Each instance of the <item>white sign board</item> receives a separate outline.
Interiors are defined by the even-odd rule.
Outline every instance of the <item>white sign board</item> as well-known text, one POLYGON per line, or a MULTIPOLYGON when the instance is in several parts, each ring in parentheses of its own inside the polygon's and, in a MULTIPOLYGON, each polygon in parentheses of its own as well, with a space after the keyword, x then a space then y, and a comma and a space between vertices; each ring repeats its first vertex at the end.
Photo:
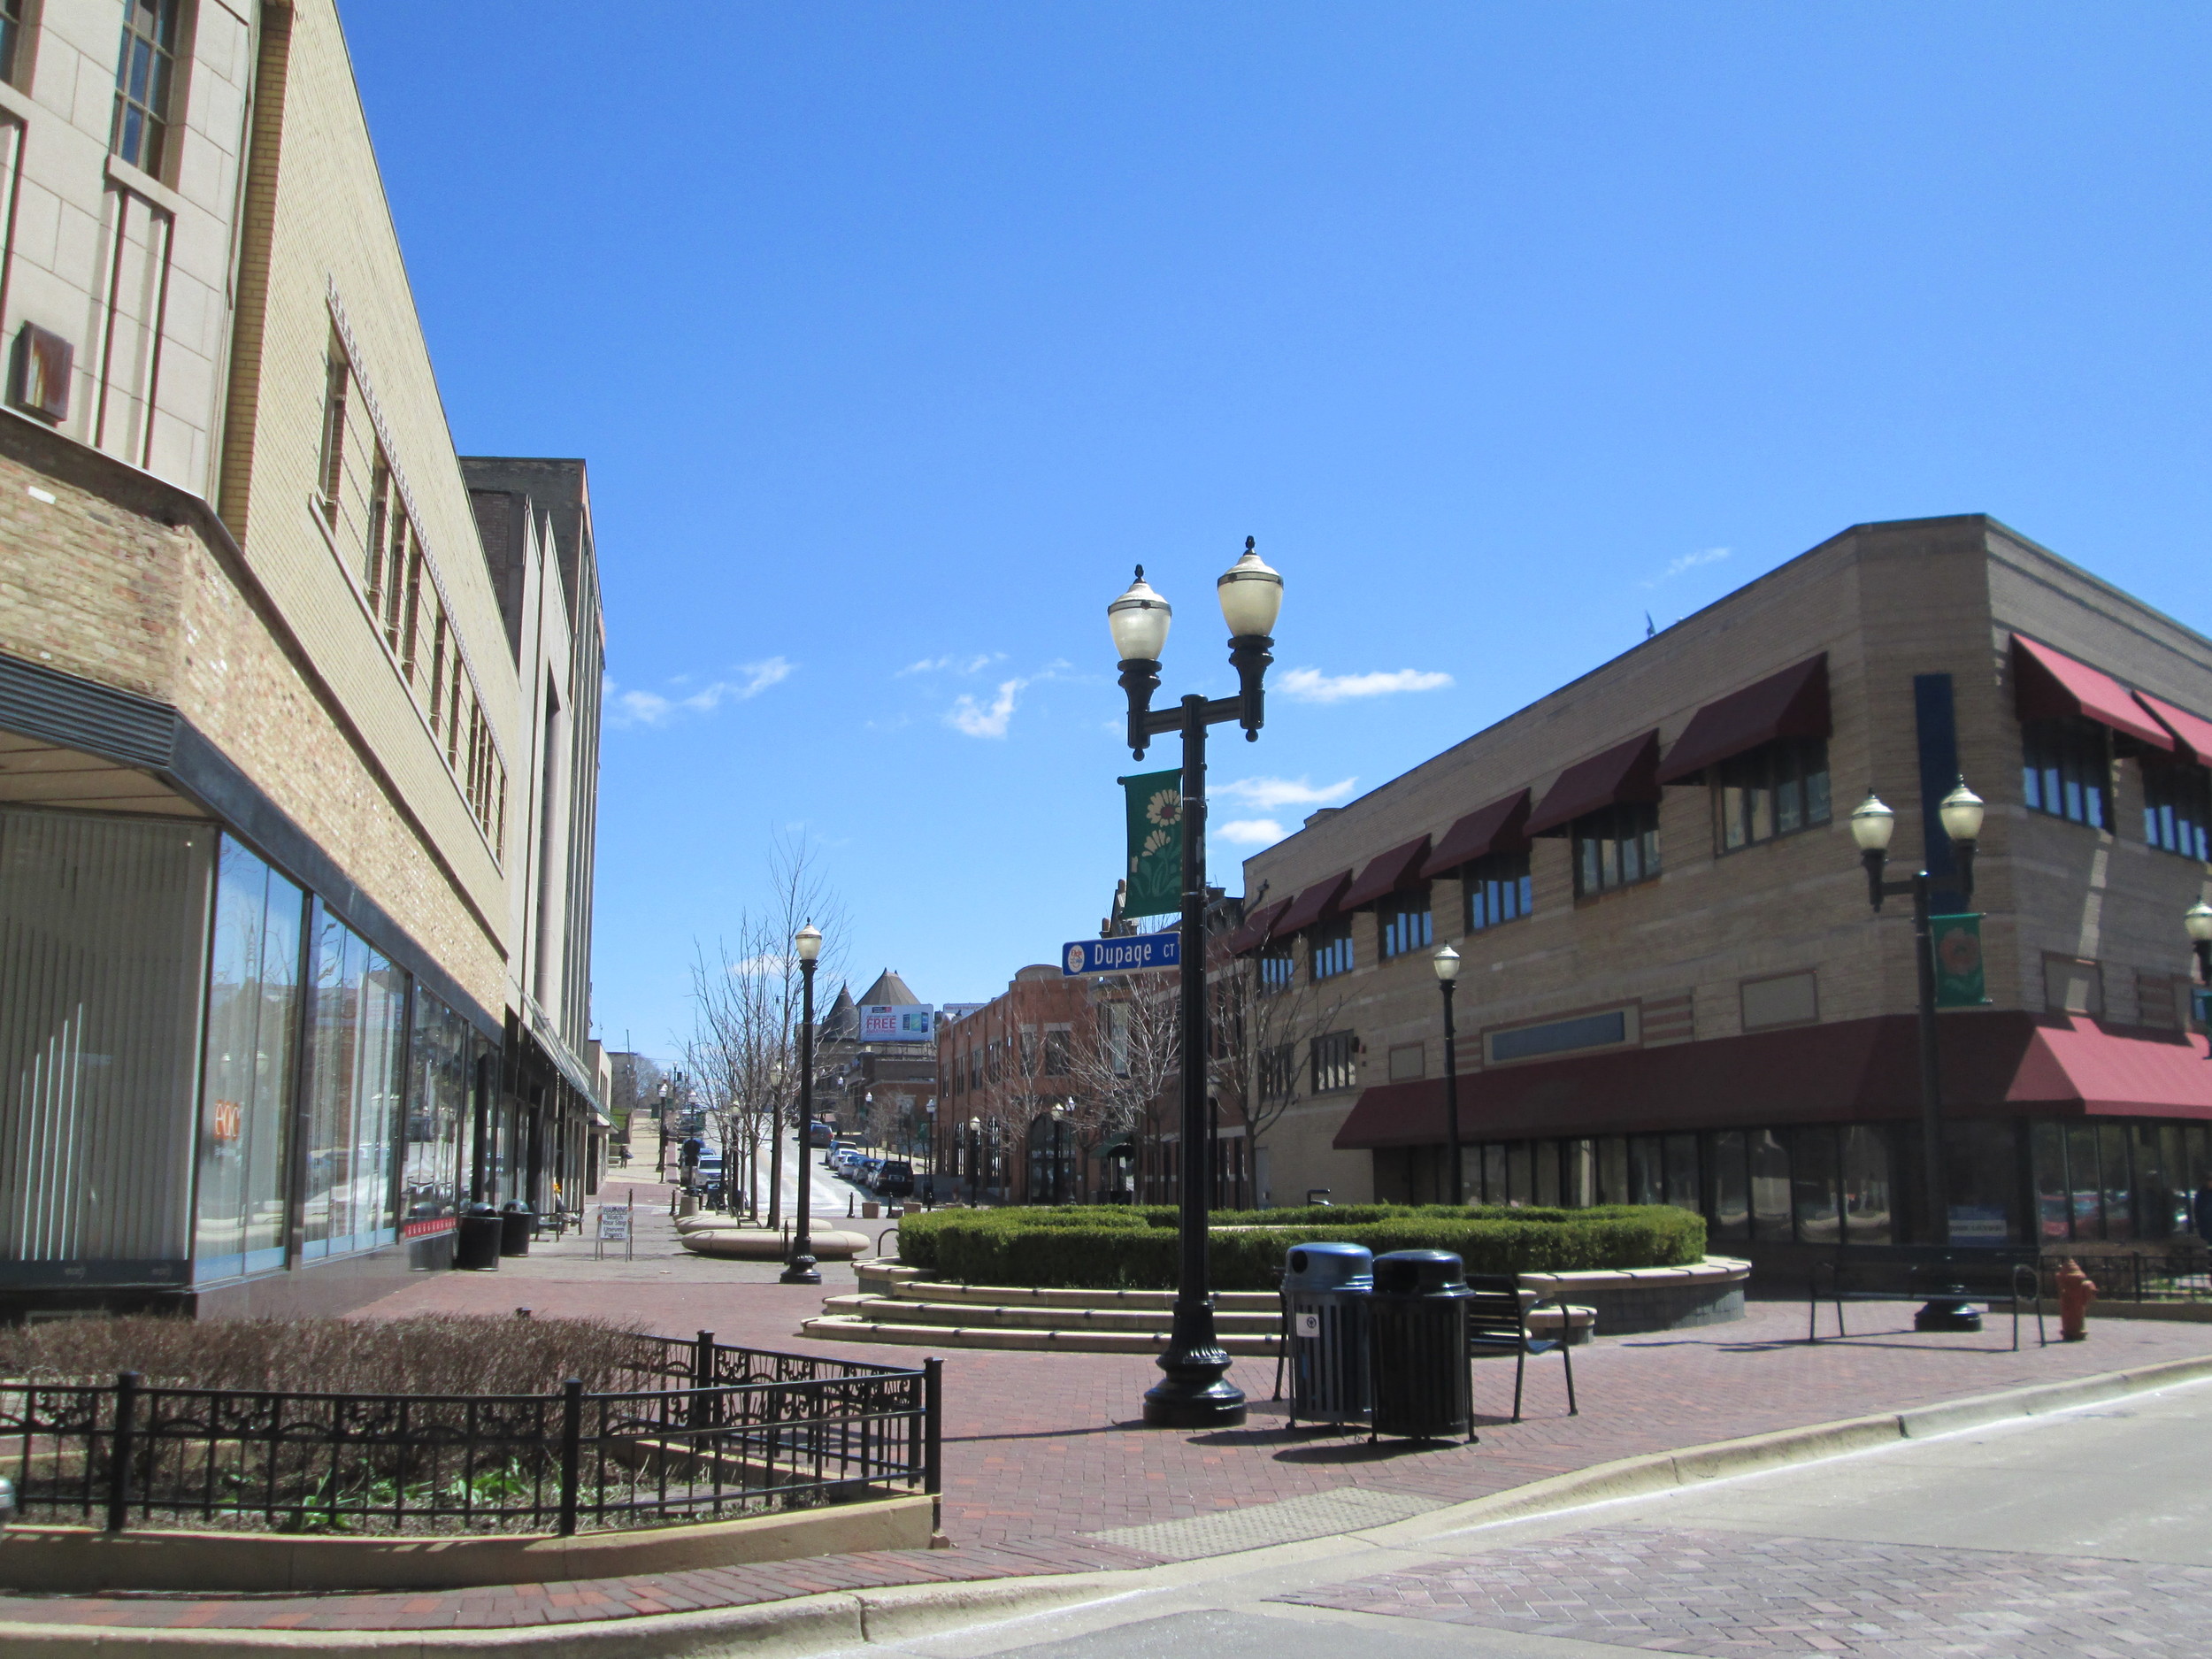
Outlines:
POLYGON ((934 1013, 929 1005, 861 1005, 857 1010, 859 1020, 859 1040, 864 1042, 919 1042, 934 1041, 934 1013))
POLYGON ((628 1206, 620 1207, 603 1206, 598 1210, 598 1238, 607 1241, 626 1241, 630 1235, 632 1210, 628 1206))

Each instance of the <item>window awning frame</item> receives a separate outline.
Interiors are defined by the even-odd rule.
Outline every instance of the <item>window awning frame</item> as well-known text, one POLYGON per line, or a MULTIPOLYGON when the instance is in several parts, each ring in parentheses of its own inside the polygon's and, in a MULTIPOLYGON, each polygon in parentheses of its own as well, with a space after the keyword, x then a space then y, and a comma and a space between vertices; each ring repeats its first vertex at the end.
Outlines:
POLYGON ((1275 925, 1276 937, 1294 933, 1337 914, 1339 897, 1351 879, 1352 872, 1348 868, 1301 890, 1275 925))
POLYGON ((2016 632, 2012 635, 2016 710, 2023 720, 2079 716, 2103 726, 2149 748, 2166 752, 2175 749, 2176 736, 2156 720, 2137 698, 2101 671, 2016 632))
POLYGON ((1531 808, 1532 792, 1525 787, 1456 819, 1437 844, 1422 868, 1422 875, 1433 879, 1490 854, 1527 851, 1530 842, 1525 827, 1531 808))
POLYGON ((1656 777, 1661 785, 1703 782, 1707 768, 1784 738, 1825 739, 1832 733, 1826 652, 1823 652, 1701 707, 1668 752, 1656 777))
POLYGON ((1609 805, 1656 803, 1662 796, 1657 779, 1659 744, 1657 730, 1653 728, 1564 770, 1526 823, 1527 835, 1563 835, 1573 820, 1609 805))
POLYGON ((1339 910, 1351 911, 1423 883, 1422 868, 1430 849, 1431 838, 1425 834, 1371 859, 1336 902, 1339 910))

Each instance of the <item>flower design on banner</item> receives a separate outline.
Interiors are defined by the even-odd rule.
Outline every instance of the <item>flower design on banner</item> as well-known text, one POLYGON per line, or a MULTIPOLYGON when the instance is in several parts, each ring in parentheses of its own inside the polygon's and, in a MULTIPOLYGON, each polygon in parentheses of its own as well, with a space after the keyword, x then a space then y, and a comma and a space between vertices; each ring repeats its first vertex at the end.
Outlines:
POLYGON ((1158 828, 1151 831, 1141 845, 1139 856, 1140 859, 1150 857, 1159 853, 1171 843, 1171 837, 1168 828, 1158 828))
MULTIPOLYGON (((1179 822, 1181 816, 1181 797, 1179 790, 1162 790, 1154 794, 1148 802, 1145 810, 1147 820, 1155 826, 1170 826, 1179 822)), ((1153 850, 1153 845, 1148 841, 1146 851, 1153 850)))
POLYGON ((1947 933, 1938 946, 1939 957, 1945 970, 1952 975, 1962 978, 1973 974, 1981 967, 1981 942, 1975 933, 1962 929, 1947 933))

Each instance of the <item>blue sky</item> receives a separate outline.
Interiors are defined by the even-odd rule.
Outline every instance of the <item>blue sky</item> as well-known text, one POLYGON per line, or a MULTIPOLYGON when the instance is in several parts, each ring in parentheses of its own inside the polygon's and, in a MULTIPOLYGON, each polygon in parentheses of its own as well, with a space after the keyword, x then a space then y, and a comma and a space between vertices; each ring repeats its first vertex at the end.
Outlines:
POLYGON ((1602 5, 552 4, 377 0, 346 12, 357 70, 457 445, 465 452, 581 455, 590 462, 614 680, 603 757, 595 1010, 607 1038, 665 1054, 689 1024, 686 962, 759 892, 774 832, 815 837, 852 914, 851 970, 896 967, 926 1002, 982 1001, 1103 914, 1119 863, 1120 701, 1102 611, 1139 561, 1178 609, 1163 696, 1233 688, 1210 585, 1251 534, 1287 582, 1267 732, 1216 748, 1215 879, 1240 890, 1237 859, 1318 804, 1378 784, 1662 626, 1855 521, 1983 510, 2200 629, 2205 560, 2209 11, 2190 7, 1602 5))

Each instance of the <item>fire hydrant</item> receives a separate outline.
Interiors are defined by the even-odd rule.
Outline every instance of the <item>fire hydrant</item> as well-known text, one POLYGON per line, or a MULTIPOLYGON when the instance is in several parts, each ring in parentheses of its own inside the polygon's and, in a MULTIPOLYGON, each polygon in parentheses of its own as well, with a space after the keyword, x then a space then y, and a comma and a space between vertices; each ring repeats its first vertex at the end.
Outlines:
POLYGON ((2086 1340, 2085 1319, 2089 1304, 2097 1294, 2097 1287, 2075 1260, 2069 1258, 2061 1263, 2057 1274, 2057 1283, 2062 1340, 2069 1342, 2086 1340))

